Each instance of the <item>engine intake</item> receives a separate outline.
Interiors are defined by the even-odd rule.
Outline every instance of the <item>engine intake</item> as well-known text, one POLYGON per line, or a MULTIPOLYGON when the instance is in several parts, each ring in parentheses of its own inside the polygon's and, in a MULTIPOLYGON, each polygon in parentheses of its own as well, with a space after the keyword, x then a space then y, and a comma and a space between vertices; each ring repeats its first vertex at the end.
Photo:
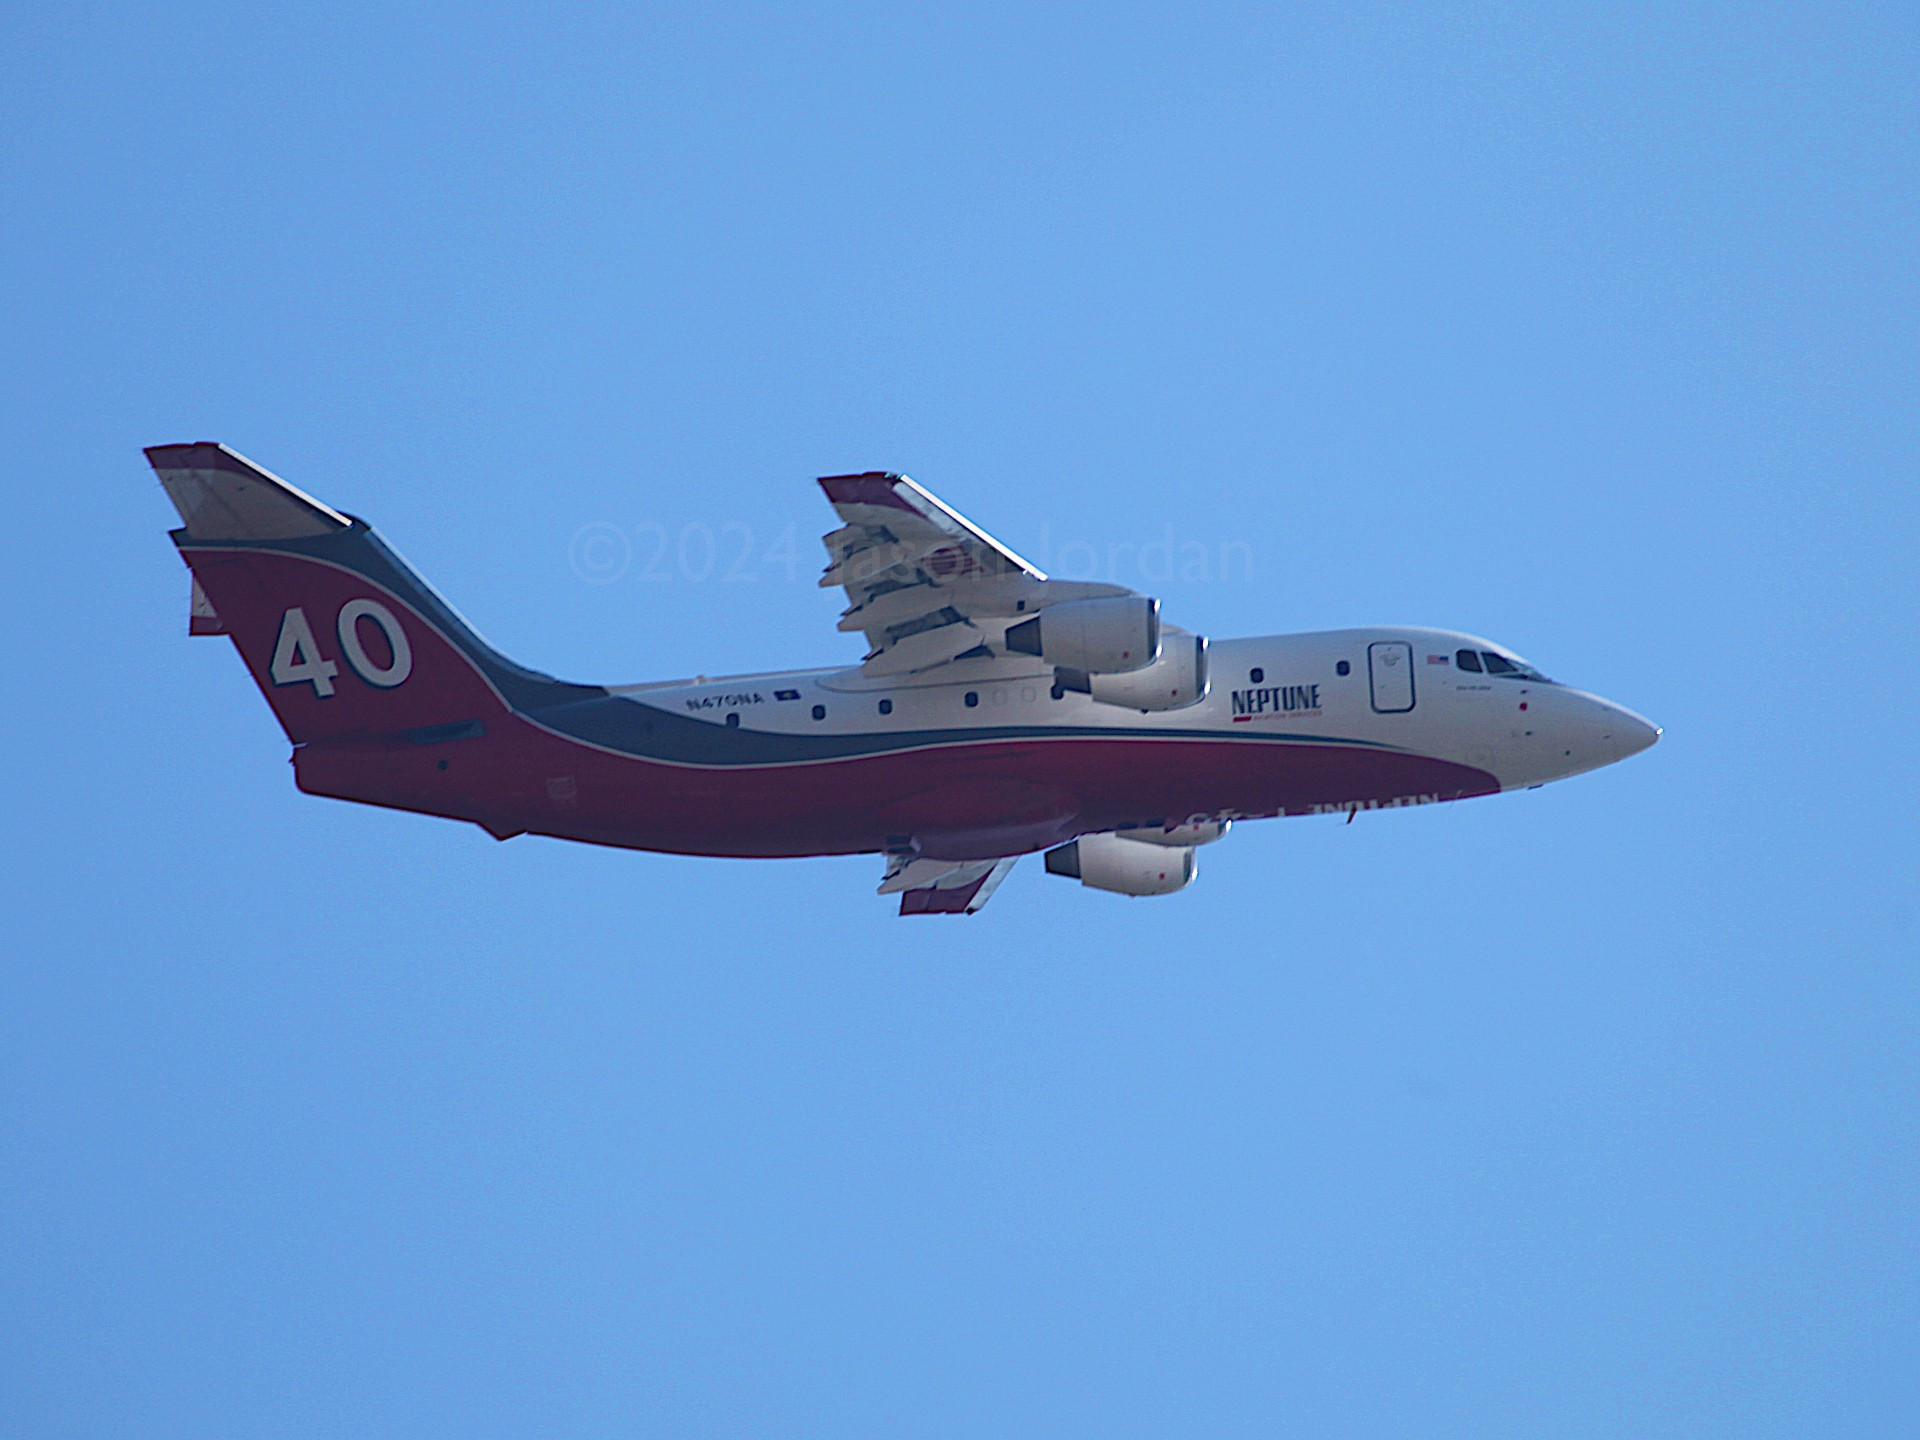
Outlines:
POLYGON ((1129 673, 1152 665, 1161 654, 1158 600, 1147 597, 1129 595, 1058 603, 1005 631, 1004 643, 1008 651, 1039 657, 1054 665, 1093 674, 1129 673))
POLYGON ((1084 886, 1132 896, 1170 895, 1192 882, 1198 867, 1193 847, 1142 842, 1109 833, 1084 836, 1045 853, 1046 872, 1078 879, 1084 886))

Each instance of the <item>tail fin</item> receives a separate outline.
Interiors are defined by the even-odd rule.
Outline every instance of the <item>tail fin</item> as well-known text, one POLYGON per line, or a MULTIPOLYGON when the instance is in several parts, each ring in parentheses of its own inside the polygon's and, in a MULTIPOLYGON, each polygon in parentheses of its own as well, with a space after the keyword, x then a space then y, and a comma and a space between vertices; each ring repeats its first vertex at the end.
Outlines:
POLYGON ((170 533, 194 576, 196 633, 228 633, 293 743, 424 731, 485 722, 512 709, 533 709, 605 693, 599 687, 571 686, 516 665, 492 649, 363 522, 328 507, 218 443, 154 446, 145 452, 185 525, 170 533))

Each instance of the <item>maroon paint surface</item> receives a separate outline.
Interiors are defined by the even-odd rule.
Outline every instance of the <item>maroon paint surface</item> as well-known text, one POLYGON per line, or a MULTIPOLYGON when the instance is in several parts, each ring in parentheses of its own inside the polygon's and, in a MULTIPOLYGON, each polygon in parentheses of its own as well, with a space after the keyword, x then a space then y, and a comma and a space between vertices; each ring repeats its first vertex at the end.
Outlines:
POLYGON ((298 784, 312 793, 473 820, 496 833, 533 832, 632 848, 712 855, 775 857, 876 851, 907 835, 943 858, 983 858, 1038 850, 1082 833, 1199 815, 1270 816, 1352 804, 1387 804, 1414 796, 1453 799, 1497 791, 1493 778, 1469 767, 1413 755, 1328 746, 1085 737, 963 744, 813 763, 730 767, 686 766, 615 754, 554 734, 515 716, 492 726, 484 737, 425 746, 370 739, 306 745, 295 755, 298 784))

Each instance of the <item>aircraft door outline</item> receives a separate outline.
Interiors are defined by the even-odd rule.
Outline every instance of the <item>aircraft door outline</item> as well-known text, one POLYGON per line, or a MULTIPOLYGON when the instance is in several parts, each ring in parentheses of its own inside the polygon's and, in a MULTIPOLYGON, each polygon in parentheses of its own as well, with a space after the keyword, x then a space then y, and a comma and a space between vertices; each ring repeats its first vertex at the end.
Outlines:
POLYGON ((1414 709, 1416 700, 1413 672, 1413 647, 1409 642, 1372 642, 1368 648, 1370 694, 1372 709, 1379 714, 1407 713, 1414 709))

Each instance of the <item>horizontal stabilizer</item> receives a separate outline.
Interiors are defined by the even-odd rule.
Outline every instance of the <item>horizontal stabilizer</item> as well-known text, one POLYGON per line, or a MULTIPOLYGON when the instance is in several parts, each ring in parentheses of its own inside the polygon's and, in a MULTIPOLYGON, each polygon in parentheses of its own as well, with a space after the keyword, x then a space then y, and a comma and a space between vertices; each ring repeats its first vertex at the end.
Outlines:
POLYGON ((184 523, 189 537, 198 540, 277 540, 319 537, 351 527, 350 519, 224 446, 213 442, 148 447, 145 452, 184 523))
POLYGON ((189 634, 196 636, 226 634, 226 630, 196 577, 192 580, 190 601, 189 634))

